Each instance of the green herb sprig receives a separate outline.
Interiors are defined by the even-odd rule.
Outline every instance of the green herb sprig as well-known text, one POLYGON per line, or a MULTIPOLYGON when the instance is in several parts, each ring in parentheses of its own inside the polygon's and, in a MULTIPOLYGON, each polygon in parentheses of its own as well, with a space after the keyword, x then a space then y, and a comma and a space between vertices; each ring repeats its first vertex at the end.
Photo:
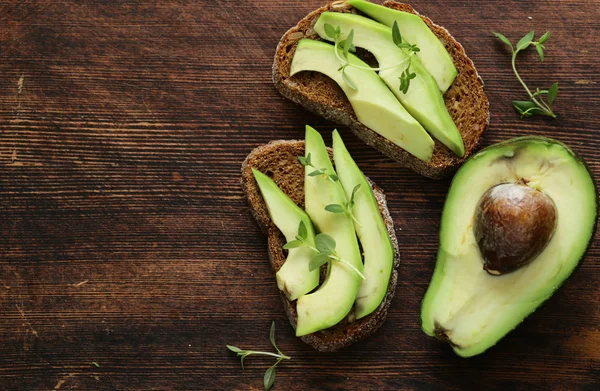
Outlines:
POLYGON ((516 68, 516 58, 518 53, 526 49, 532 45, 536 48, 540 61, 544 62, 545 56, 544 51, 545 47, 544 44, 550 37, 550 32, 546 32, 540 37, 538 41, 533 40, 535 35, 534 31, 531 31, 520 39, 515 48, 510 40, 500 33, 494 32, 495 36, 508 46, 510 47, 512 54, 511 62, 513 71, 515 75, 529 96, 530 101, 518 101, 516 100, 512 102, 514 108, 523 118, 535 115, 541 115, 556 118, 557 116, 553 111, 552 106, 559 92, 559 85, 555 82, 548 90, 536 88, 535 93, 530 90, 519 74, 516 68))
POLYGON ((346 68, 351 65, 348 60, 348 52, 356 50, 353 44, 354 30, 351 30, 346 39, 341 39, 342 35, 340 26, 334 27, 330 24, 325 24, 324 27, 325 32, 328 37, 334 40, 334 44, 336 52, 336 57, 338 54, 338 50, 342 50, 342 55, 345 60, 338 70, 342 72, 342 78, 347 85, 352 89, 356 91, 359 89, 346 72, 346 68))
POLYGON ((240 358, 242 369, 244 369, 244 365, 243 363, 246 356, 253 355, 263 355, 275 357, 277 359, 274 365, 273 365, 266 370, 264 376, 264 390, 267 391, 271 389, 275 381, 276 373, 276 367, 282 360, 289 360, 292 358, 284 354, 280 351, 275 342, 275 322, 273 321, 271 325, 269 337, 271 343, 277 352, 277 353, 249 350, 244 350, 232 345, 226 345, 229 350, 235 352, 240 358))
POLYGON ((399 78, 400 80, 400 85, 399 90, 405 94, 407 93, 410 86, 410 81, 415 78, 416 78, 416 74, 410 71, 411 59, 414 54, 420 51, 420 48, 415 44, 410 44, 403 40, 396 20, 394 22, 392 29, 392 36, 394 44, 399 48, 403 50, 408 51, 408 64, 407 66, 399 78))
POLYGON ((397 46, 404 51, 408 51, 408 58, 404 59, 400 62, 387 67, 372 68, 349 63, 348 57, 348 53, 357 51, 353 43, 354 29, 351 30, 346 39, 342 39, 342 32, 340 26, 333 27, 331 24, 324 24, 324 30, 326 35, 334 41, 334 48, 336 56, 342 64, 338 70, 342 72, 342 78, 347 85, 352 89, 357 91, 359 89, 346 72, 347 67, 351 67, 365 70, 380 71, 395 68, 403 63, 408 62, 407 66, 400 77, 401 82, 400 89, 405 95, 410 85, 410 81, 416 77, 415 73, 410 72, 410 60, 413 55, 421 50, 414 44, 412 45, 402 40, 397 22, 394 22, 392 30, 392 39, 397 46), (341 58, 339 52, 343 53, 341 58))
POLYGON ((312 164, 311 159, 311 155, 309 152, 306 157, 302 156, 298 156, 298 159, 301 164, 306 167, 311 167, 315 169, 316 170, 311 172, 307 175, 312 177, 315 176, 324 175, 330 180, 333 182, 337 182, 339 179, 337 175, 333 174, 328 174, 327 172, 327 168, 324 168, 318 169, 312 164))
POLYGON ((290 249, 302 246, 304 246, 314 251, 316 254, 311 260, 309 264, 309 270, 312 271, 333 260, 340 262, 348 266, 364 280, 366 278, 363 273, 350 263, 340 257, 335 253, 336 243, 332 237, 323 233, 317 234, 315 237, 315 246, 313 246, 307 242, 307 230, 303 221, 300 221, 297 235, 296 235, 294 240, 286 243, 283 247, 285 249, 290 249))
POLYGON ((325 210, 332 213, 345 213, 351 217, 357 225, 362 226, 352 213, 353 208, 355 204, 355 194, 359 189, 361 185, 358 184, 353 188, 349 202, 342 203, 344 205, 334 204, 329 204, 325 206, 325 210))

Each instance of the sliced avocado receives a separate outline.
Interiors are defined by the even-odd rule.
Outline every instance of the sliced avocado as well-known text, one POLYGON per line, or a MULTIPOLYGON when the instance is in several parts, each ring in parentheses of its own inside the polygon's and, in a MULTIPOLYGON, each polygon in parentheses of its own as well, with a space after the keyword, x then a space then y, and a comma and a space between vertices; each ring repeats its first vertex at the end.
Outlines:
POLYGON ((355 302, 355 316, 359 319, 371 313, 378 308, 386 294, 394 262, 394 249, 371 186, 348 152, 338 132, 334 129, 333 136, 333 144, 334 160, 338 177, 349 200, 356 186, 360 185, 354 196, 354 205, 352 212, 355 219, 354 226, 361 244, 364 258, 364 268, 363 273, 366 278, 363 280, 355 302))
POLYGON ((457 70, 450 55, 441 42, 418 15, 396 10, 369 2, 364 0, 347 0, 346 3, 366 14, 377 21, 391 28, 396 20, 401 34, 410 44, 416 44, 421 50, 416 54, 421 60, 424 66, 436 81, 438 86, 442 93, 445 93, 453 82, 457 75, 457 70))
POLYGON ((480 354, 495 344, 554 293, 568 277, 583 257, 594 230, 597 213, 597 195, 593 181, 584 163, 565 145, 550 139, 538 137, 522 137, 488 147, 469 159, 456 174, 449 191, 442 215, 438 259, 431 282, 422 304, 421 313, 422 329, 428 334, 449 342, 457 354, 464 357, 480 354), (536 231, 541 227, 551 227, 553 232, 539 236, 536 231), (494 233, 491 237, 498 241, 495 245, 488 240, 494 229, 486 229, 486 224, 501 231, 494 233), (534 214, 538 217, 532 222, 528 214, 534 214), (532 254, 534 259, 525 259, 532 254))
MULTIPOLYGON (((299 207, 267 176, 256 169, 252 168, 253 173, 267 207, 271 219, 283 234, 288 242, 295 240, 301 220, 305 225, 307 232, 306 242, 314 247, 315 232, 308 215, 299 207)), ((276 274, 278 288, 284 292, 290 301, 296 300, 300 296, 312 291, 319 283, 319 270, 309 271, 309 262, 316 252, 305 246, 288 249, 288 254, 285 262, 276 274)))
MULTIPOLYGON (((357 118, 361 123, 423 161, 430 161, 434 146, 434 142, 417 120, 410 115, 378 75, 373 70, 347 67, 346 72, 359 89, 354 91, 343 79, 342 74, 339 70, 341 63, 335 53, 333 46, 324 42, 307 39, 300 39, 291 65, 290 76, 302 71, 314 71, 322 73, 335 80, 342 89, 349 100, 357 118)), ((349 63, 368 68, 368 65, 349 52, 349 63)))
MULTIPOLYGON (((362 272, 363 266, 354 228, 351 217, 345 214, 332 213, 325 210, 325 206, 332 204, 342 205, 346 200, 346 195, 339 181, 332 180, 328 175, 335 175, 326 147, 320 134, 310 126, 306 126, 306 156, 310 154, 313 167, 306 166, 305 177, 305 208, 307 213, 320 233, 324 233, 332 237, 336 243, 336 254, 362 272), (315 170, 314 166, 318 169, 325 169, 326 175, 310 176, 315 170)), ((333 326, 341 321, 351 310, 360 287, 362 279, 354 270, 342 263, 335 261, 329 263, 327 275, 323 283, 315 292, 299 297, 297 301, 297 311, 298 317, 296 335, 301 336, 333 326)))
POLYGON ((406 109, 431 135, 449 148, 460 157, 464 156, 464 144, 459 130, 448 112, 442 95, 435 80, 427 71, 418 57, 412 56, 410 63, 410 69, 416 76, 411 82, 406 94, 400 90, 400 77, 407 67, 409 55, 393 43, 392 29, 370 19, 355 14, 334 12, 324 12, 319 17, 314 28, 321 38, 331 40, 325 32, 324 26, 328 24, 340 28, 345 37, 354 29, 353 45, 366 49, 374 55, 382 69, 379 75, 406 109))

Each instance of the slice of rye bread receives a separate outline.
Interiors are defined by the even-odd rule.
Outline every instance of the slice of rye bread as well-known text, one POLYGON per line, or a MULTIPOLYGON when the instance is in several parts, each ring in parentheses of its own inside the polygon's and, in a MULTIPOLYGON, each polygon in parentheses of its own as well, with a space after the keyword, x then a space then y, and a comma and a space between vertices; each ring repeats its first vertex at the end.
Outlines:
MULTIPOLYGON (((276 273, 286 260, 283 247, 287 240, 271 220, 265 203, 253 175, 251 168, 255 168, 272 178, 279 187, 300 207, 304 209, 304 168, 298 161, 297 156, 305 156, 305 141, 274 141, 268 144, 258 147, 251 152, 243 162, 241 184, 252 213, 268 240, 268 253, 272 269, 276 273)), ((382 216, 395 251, 394 265, 387 292, 380 306, 371 314, 359 320, 353 319, 353 312, 337 325, 299 338, 319 351, 327 352, 339 350, 371 335, 383 324, 393 297, 397 281, 399 259, 398 242, 394 231, 393 222, 388 210, 384 193, 372 181, 368 180, 372 187, 382 216)), ((280 291, 280 295, 289 320, 295 330, 297 323, 296 303, 288 300, 284 293, 280 291)), ((330 158, 332 153, 329 148, 330 158)))
MULTIPOLYGON (((419 15, 445 46, 451 56, 458 71, 456 79, 444 95, 446 106, 461 134, 465 147, 465 156, 461 159, 436 139, 432 160, 428 163, 420 160, 360 123, 357 119, 347 98, 336 82, 326 76, 316 72, 302 72, 290 78, 290 68, 298 41, 303 38, 320 39, 312 27, 321 13, 326 11, 362 13, 342 1, 336 1, 311 12, 294 27, 284 34, 277 47, 273 67, 273 82, 280 93, 285 97, 299 104, 308 110, 336 123, 348 126, 360 139, 402 165, 424 176, 436 179, 444 178, 454 173, 458 168, 476 149, 483 134, 489 123, 489 105, 487 97, 484 92, 483 83, 476 70, 473 63, 467 56, 462 46, 444 28, 434 24, 429 18, 419 15)), ((418 14, 410 5, 385 0, 383 5, 398 10, 418 14)), ((372 64, 372 55, 365 51, 359 50, 357 55, 372 64)))

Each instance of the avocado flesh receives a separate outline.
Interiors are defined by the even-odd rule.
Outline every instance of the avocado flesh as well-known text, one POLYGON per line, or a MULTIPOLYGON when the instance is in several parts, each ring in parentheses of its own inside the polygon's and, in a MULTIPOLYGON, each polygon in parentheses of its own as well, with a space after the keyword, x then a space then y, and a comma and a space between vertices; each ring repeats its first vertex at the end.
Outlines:
POLYGON ((400 91, 400 77, 408 64, 408 54, 393 43, 392 29, 370 19, 354 14, 334 12, 326 12, 321 14, 314 27, 321 38, 331 40, 326 34, 324 27, 327 23, 334 27, 339 26, 345 38, 354 29, 353 45, 366 49, 374 55, 382 69, 379 73, 380 78, 385 82, 404 107, 431 135, 449 148, 459 157, 464 156, 464 144, 459 130, 448 112, 443 97, 434 79, 427 71, 417 56, 411 57, 410 71, 416 74, 415 79, 411 80, 409 88, 406 94, 400 91))
POLYGON ((359 319, 371 313, 379 307, 386 294, 394 262, 394 249, 371 186, 348 152, 337 130, 333 131, 333 144, 334 160, 338 176, 349 200, 355 185, 361 185, 354 197, 355 203, 352 212, 358 223, 354 220, 354 226, 362 247, 364 259, 364 268, 363 273, 366 279, 362 281, 355 303, 355 317, 359 319))
MULTIPOLYGON (((252 168, 253 173, 267 207, 271 220, 284 235, 287 242, 295 240, 300 222, 303 221, 307 231, 307 243, 314 247, 315 232, 308 215, 299 207, 277 186, 273 180, 256 169, 252 168)), ((276 274, 277 287, 285 293, 286 297, 291 301, 295 300, 300 296, 312 291, 319 283, 319 270, 309 271, 309 262, 316 252, 305 246, 288 249, 288 254, 285 262, 276 274)))
POLYGON ((465 163, 453 180, 443 211, 440 234, 440 245, 436 267, 429 287, 422 304, 421 313, 422 328, 428 334, 448 341, 459 356, 467 357, 479 354, 492 346, 553 294, 572 272, 584 254, 593 232, 597 211, 595 186, 585 165, 565 146, 553 140, 539 137, 522 137, 486 148, 465 163), (489 188, 502 183, 522 183, 524 179, 529 186, 546 194, 554 201, 557 212, 557 225, 552 239, 534 261, 509 274, 493 276, 484 271, 481 257, 473 231, 473 219, 476 206, 482 196, 489 188))
MULTIPOLYGON (((296 335, 300 336, 331 327, 340 322, 351 310, 361 284, 361 277, 349 267, 337 261, 329 262, 327 275, 324 281, 316 291, 298 298, 296 307, 298 318, 296 330, 296 335)), ((345 193, 339 181, 332 181, 325 175, 309 176, 316 168, 306 166, 305 174, 305 209, 319 232, 330 235, 336 242, 335 252, 338 256, 351 264, 362 272, 363 266, 355 231, 351 217, 343 213, 332 213, 325 210, 325 206, 329 204, 337 204, 342 205, 347 202, 345 193)), ((319 133, 307 125, 306 130, 306 157, 310 152, 312 164, 319 169, 325 168, 328 174, 335 174, 323 140, 319 133)))
MULTIPOLYGON (((338 70, 341 64, 340 60, 336 58, 333 46, 324 42, 307 39, 300 39, 291 65, 290 76, 302 71, 314 71, 322 73, 331 78, 341 87, 353 108, 358 121, 426 163, 430 161, 434 146, 434 142, 417 120, 410 115, 378 75, 370 69, 366 70, 350 67, 346 67, 346 72, 359 89, 354 91, 342 78, 342 72, 338 70)), ((369 66, 351 53, 347 56, 350 63, 365 67, 369 66)))
POLYGON ((416 54, 420 59, 427 70, 435 80, 441 92, 445 93, 453 82, 457 75, 457 70, 450 55, 441 42, 418 15, 396 10, 369 2, 362 0, 347 0, 346 3, 357 9, 377 21, 391 28, 396 20, 403 39, 412 44, 416 44, 421 50, 416 54))

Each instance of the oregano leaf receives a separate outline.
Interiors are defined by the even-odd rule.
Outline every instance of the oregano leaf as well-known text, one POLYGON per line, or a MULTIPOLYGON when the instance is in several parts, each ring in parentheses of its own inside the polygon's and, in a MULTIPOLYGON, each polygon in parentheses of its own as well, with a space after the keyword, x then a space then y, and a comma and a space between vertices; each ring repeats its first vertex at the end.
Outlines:
POLYGON ((394 21, 392 29, 392 38, 395 45, 399 47, 402 43, 402 38, 398 25, 397 21, 394 21))
POLYGON ((265 371, 264 378, 264 390, 267 391, 271 389, 274 384, 276 375, 275 365, 270 367, 265 371))
POLYGON ((342 72, 342 78, 345 83, 353 90, 357 91, 358 89, 356 85, 350 78, 345 71, 345 68, 342 72))
POLYGON ((550 32, 548 31, 541 36, 538 42, 541 44, 545 43, 550 37, 550 32))
POLYGON ((303 243, 299 240, 293 240, 283 245, 283 249, 290 249, 299 247, 303 245, 303 243))
POLYGON ((548 89, 548 93, 547 98, 549 104, 552 105, 556 98, 559 91, 559 87, 558 82, 556 82, 548 89))
POLYGON ((325 252, 332 253, 335 251, 336 243, 334 239, 330 236, 327 234, 321 233, 315 236, 315 245, 320 252, 325 252))
POLYGON ((341 205, 337 204, 330 204, 326 206, 325 205, 325 210, 332 213, 344 213, 345 211, 343 207, 341 205))
POLYGON ((509 39, 504 36, 503 34, 495 32, 493 32, 493 34, 512 49, 513 49, 513 46, 509 39))
POLYGON ((534 37, 534 31, 532 30, 522 38, 521 38, 517 44, 516 49, 518 51, 526 49, 531 43, 534 37))
POLYGON ((326 23, 324 25, 324 29, 325 33, 327 36, 328 37, 335 40, 336 38, 336 31, 334 27, 330 24, 326 23))
POLYGON ((313 271, 330 261, 329 254, 318 254, 312 258, 309 264, 309 271, 313 271))
POLYGON ((307 239, 308 234, 306 226, 303 220, 301 220, 299 224, 298 231, 298 235, 303 239, 307 239))
POLYGON ((541 45, 536 45, 535 47, 538 54, 541 62, 545 61, 544 60, 544 53, 543 49, 541 45))

